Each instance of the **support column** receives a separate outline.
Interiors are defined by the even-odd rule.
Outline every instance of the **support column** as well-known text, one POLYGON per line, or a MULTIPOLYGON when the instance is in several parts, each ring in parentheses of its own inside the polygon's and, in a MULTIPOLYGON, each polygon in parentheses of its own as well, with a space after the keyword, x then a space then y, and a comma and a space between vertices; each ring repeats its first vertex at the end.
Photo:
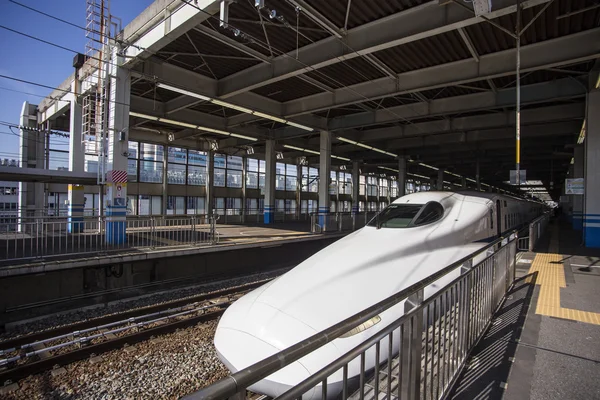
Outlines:
POLYGON ((320 157, 318 202, 319 206, 318 210, 319 214, 319 225, 325 228, 325 220, 326 222, 325 214, 328 214, 330 210, 330 202, 329 187, 331 167, 331 133, 327 131, 321 131, 320 136, 320 157))
POLYGON ((406 193, 406 176, 407 172, 406 167, 406 158, 402 156, 400 158, 399 156, 398 169, 397 185, 398 193, 398 197, 403 197, 406 193))
POLYGON ((461 183, 462 189, 467 189, 467 182, 466 177, 461 177, 461 183))
POLYGON ((274 223, 275 209, 276 211, 275 196, 276 163, 275 140, 270 139, 265 142, 265 165, 266 169, 265 178, 264 203, 264 224, 270 224, 274 223))
MULTIPOLYGON (((572 208, 573 206, 572 215, 573 219, 572 223, 573 229, 581 231, 583 228, 583 195, 574 194, 576 195, 572 195, 572 208)), ((579 145, 574 148, 574 157, 573 174, 572 178, 584 178, 584 158, 585 150, 583 146, 579 145)))
POLYGON ((443 190, 443 188, 444 182, 443 184, 444 178, 444 171, 443 169, 439 169, 438 171, 437 178, 437 190, 443 190))
POLYGON ((166 216, 168 205, 168 164, 169 156, 168 145, 165 144, 164 148, 163 157, 162 185, 162 199, 161 214, 166 216))
POLYGON ((207 153, 206 168, 206 176, 205 199, 205 215, 212 215, 214 208, 214 151, 210 149, 207 153))
MULTIPOLYGON (((30 168, 44 168, 44 162, 43 141, 39 144, 39 138, 44 136, 42 134, 32 131, 21 129, 20 131, 19 166, 30 168), (38 153, 41 144, 42 151, 38 153), (42 158, 37 159, 38 155, 42 158)), ((43 184, 22 182, 19 182, 18 216, 20 224, 18 228, 20 232, 24 232, 27 226, 25 217, 34 215, 27 209, 36 207, 34 204, 38 196, 42 201, 44 196, 40 192, 36 192, 39 186, 43 192, 43 184)), ((19 122, 20 126, 35 128, 37 127, 37 106, 24 101, 19 122)))
POLYGON ((585 174, 583 219, 584 241, 586 247, 591 247, 600 248, 600 88, 595 88, 590 91, 588 96, 587 113, 587 132, 585 142, 585 174))
POLYGON ((296 183, 297 181, 296 188, 295 196, 296 202, 296 220, 300 220, 301 211, 302 189, 302 169, 303 167, 302 162, 303 158, 300 157, 296 159, 297 174, 296 177, 296 183))
POLYGON ((245 223, 246 219, 247 197, 247 184, 246 180, 247 170, 247 157, 242 157, 242 192, 241 209, 241 213, 240 220, 241 218, 241 223, 245 223))
POLYGON ((115 48, 112 55, 109 78, 108 125, 105 130, 105 134, 108 138, 108 147, 105 152, 108 156, 107 165, 106 231, 106 240, 107 244, 115 245, 124 244, 126 240, 127 159, 128 149, 130 88, 131 84, 130 71, 119 66, 124 63, 124 58, 118 55, 120 50, 115 48))
MULTIPOLYGON (((72 84, 71 91, 75 94, 70 106, 70 127, 69 150, 69 171, 79 173, 84 172, 84 156, 85 152, 82 140, 82 131, 83 125, 81 104, 78 104, 77 96, 79 83, 76 79, 72 84)), ((68 233, 80 233, 84 230, 83 216, 85 204, 84 189, 83 185, 69 184, 68 189, 68 220, 69 218, 68 229, 68 233)))
POLYGON ((353 167, 352 172, 352 214, 355 215, 359 213, 359 199, 360 177, 360 173, 359 162, 355 161, 352 164, 353 167))

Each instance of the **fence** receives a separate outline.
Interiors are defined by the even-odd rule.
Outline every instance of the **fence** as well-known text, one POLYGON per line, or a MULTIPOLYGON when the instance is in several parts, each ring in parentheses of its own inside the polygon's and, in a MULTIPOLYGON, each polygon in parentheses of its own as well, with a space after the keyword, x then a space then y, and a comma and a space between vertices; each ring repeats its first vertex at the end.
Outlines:
POLYGON ((333 213, 310 213, 311 227, 311 232, 314 233, 337 232, 352 231, 363 227, 377 214, 374 212, 363 212, 359 213, 341 212, 337 212, 333 213))
POLYGON ((75 222, 63 217, 19 218, 13 223, 0 225, 0 260, 10 261, 29 259, 47 258, 87 253, 91 254, 130 249, 154 248, 166 246, 192 246, 214 244, 218 243, 219 239, 215 226, 216 218, 204 215, 192 216, 150 216, 128 217, 120 224, 115 225, 109 217, 83 217, 82 221, 75 222), (124 240, 107 240, 107 229, 114 234, 122 233, 124 240), (125 232, 118 232, 125 227, 125 232), (12 226, 16 224, 17 230, 12 226))
POLYGON ((365 399, 439 399, 446 396, 463 368, 469 353, 486 330, 494 313, 514 279, 517 237, 514 231, 509 237, 501 238, 475 253, 445 268, 426 279, 413 285, 335 325, 187 397, 187 399, 245 399, 247 388, 374 318, 387 310, 404 315, 376 333, 368 339, 282 394, 276 399, 318 398, 365 399), (464 272, 430 298, 424 298, 424 288, 458 270, 464 272))
POLYGON ((527 236, 521 235, 518 240, 518 244, 517 246, 519 251, 528 251, 533 252, 539 240, 546 228, 549 221, 550 215, 549 213, 545 213, 545 214, 541 216, 534 220, 528 225, 527 236))

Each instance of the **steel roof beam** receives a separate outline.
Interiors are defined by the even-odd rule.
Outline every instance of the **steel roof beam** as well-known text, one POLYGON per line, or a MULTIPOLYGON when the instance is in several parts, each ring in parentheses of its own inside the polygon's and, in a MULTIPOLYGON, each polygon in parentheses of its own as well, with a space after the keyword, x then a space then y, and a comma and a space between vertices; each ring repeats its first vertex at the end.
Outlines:
MULTIPOLYGON (((328 125, 329 130, 335 131, 385 123, 452 114, 457 114, 481 110, 514 106, 516 92, 515 88, 501 90, 497 93, 489 92, 484 92, 433 100, 426 103, 418 103, 399 106, 367 113, 359 113, 331 119, 328 125)), ((570 78, 566 78, 549 82, 522 86, 521 91, 522 104, 530 104, 553 101, 568 98, 585 96, 585 88, 576 81, 570 78)))
MULTIPOLYGON (((473 15, 468 11, 452 4, 440 5, 439 1, 435 0, 349 30, 342 43, 337 37, 330 37, 299 49, 298 54, 299 63, 296 59, 296 51, 273 58, 273 66, 261 65, 255 66, 220 80, 219 85, 219 95, 225 98, 247 91, 339 62, 429 37, 479 23, 483 20, 473 15)), ((514 13, 516 9, 516 0, 495 0, 496 10, 486 16, 491 19, 514 13)), ((550 0, 528 0, 522 2, 522 8, 528 8, 548 2, 550 0)))
MULTIPOLYGON (((284 115, 289 117, 316 112, 336 107, 363 102, 367 99, 374 100, 380 98, 438 88, 494 78, 513 75, 515 50, 511 49, 481 56, 479 63, 472 58, 408 72, 398 75, 398 82, 387 78, 373 80, 338 89, 331 93, 317 94, 284 103, 284 115)), ((521 50, 521 69, 525 72, 586 61, 600 57, 600 27, 578 33, 525 46, 521 50)))

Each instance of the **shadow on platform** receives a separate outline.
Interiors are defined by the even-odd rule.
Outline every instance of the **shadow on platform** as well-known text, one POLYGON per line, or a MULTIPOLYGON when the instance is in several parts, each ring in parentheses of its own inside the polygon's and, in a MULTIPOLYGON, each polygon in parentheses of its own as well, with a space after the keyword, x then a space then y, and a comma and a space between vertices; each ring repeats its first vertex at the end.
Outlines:
POLYGON ((491 325, 479 343, 474 349, 448 398, 464 400, 481 399, 502 399, 504 392, 503 387, 507 381, 516 352, 533 296, 538 272, 528 275, 524 276, 515 281, 513 288, 507 294, 507 298, 495 315, 491 325))

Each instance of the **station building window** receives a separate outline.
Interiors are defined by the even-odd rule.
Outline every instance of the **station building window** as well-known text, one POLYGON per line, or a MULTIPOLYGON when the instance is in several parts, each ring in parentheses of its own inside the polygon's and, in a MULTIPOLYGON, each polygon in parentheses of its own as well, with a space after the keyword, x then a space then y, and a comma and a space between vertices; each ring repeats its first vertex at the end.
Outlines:
POLYGON ((301 213, 304 214, 309 214, 317 211, 318 206, 318 202, 315 200, 301 200, 301 213))
POLYGON ((377 183, 377 177, 371 176, 367 176, 367 196, 371 196, 374 197, 378 196, 377 183))
POLYGON ((185 214, 186 209, 185 208, 185 196, 167 196, 167 204, 166 211, 167 215, 180 215, 185 214))
POLYGON ((214 171, 213 175, 214 179, 214 186, 219 187, 226 187, 226 156, 222 154, 214 154, 214 171))
POLYGON ((242 199, 240 198, 227 198, 226 201, 226 214, 229 215, 241 215, 241 205, 242 199))
MULTIPOLYGON (((329 189, 329 194, 332 195, 337 195, 338 189, 338 183, 337 172, 335 171, 330 171, 330 179, 328 183, 329 189)), ((331 212, 335 212, 335 210, 331 210, 331 212)))
POLYGON ((285 202, 285 213, 288 214, 295 214, 296 212, 296 200, 292 199, 286 199, 285 202))
POLYGON ((187 153, 187 149, 176 147, 168 147, 168 157, 167 180, 168 184, 178 184, 182 185, 186 184, 186 179, 187 153))
POLYGON ((319 170, 311 167, 303 166, 302 169, 302 192, 318 193, 319 170))
POLYGON ((351 195, 352 193, 352 174, 343 172, 339 172, 338 175, 338 180, 339 192, 340 194, 344 194, 351 195))
POLYGON ((138 215, 162 215, 162 196, 138 195, 138 215))
POLYGON ((362 175, 360 175, 359 180, 359 195, 361 196, 365 196, 366 192, 366 177, 362 175))
POLYGON ((189 149, 188 152, 187 164, 188 162, 187 171, 187 184, 197 186, 206 186, 206 174, 207 154, 206 152, 189 149))
POLYGON ((246 200, 246 214, 253 215, 260 214, 264 208, 264 199, 248 198, 246 200))
POLYGON ((224 215, 225 213, 226 208, 225 207, 225 198, 219 197, 217 198, 215 198, 215 203, 214 201, 216 212, 216 213, 220 215, 224 215))
POLYGON ((146 143, 139 143, 139 182, 156 183, 162 183, 163 175, 164 148, 162 145, 158 145, 146 143))
POLYGON ((246 187, 252 189, 257 189, 265 187, 265 179, 266 163, 264 160, 260 160, 251 158, 246 158, 246 187))
POLYGON ((128 175, 128 182, 138 182, 138 165, 139 147, 139 143, 130 141, 128 144, 128 165, 127 169, 128 175))
POLYGON ((194 214, 198 215, 206 213, 205 212, 205 199, 204 197, 194 196, 188 196, 187 199, 187 214, 194 214))
POLYGON ((389 180, 386 178, 379 178, 379 196, 382 197, 386 197, 388 196, 389 188, 389 180))
MULTIPOLYGON (((243 184, 242 180, 243 172, 242 174, 243 166, 243 161, 242 157, 236 156, 227 156, 226 162, 227 180, 227 187, 234 188, 242 188, 243 184)), ((242 208, 240 206, 236 208, 242 208)))

